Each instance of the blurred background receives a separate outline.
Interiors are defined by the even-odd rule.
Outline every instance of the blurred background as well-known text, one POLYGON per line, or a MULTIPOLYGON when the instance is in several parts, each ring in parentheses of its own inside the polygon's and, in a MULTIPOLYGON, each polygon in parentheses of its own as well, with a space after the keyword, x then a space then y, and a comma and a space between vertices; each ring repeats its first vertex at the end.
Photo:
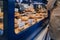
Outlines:
MULTIPOLYGON (((47 9, 50 10, 51 13, 49 26, 49 32, 52 39, 56 40, 60 40, 60 0, 47 0, 48 2, 46 5, 47 9)), ((0 29, 3 29, 3 2, 4 1, 0 0, 0 29)), ((1 34, 2 34, 2 33, 1 32, 1 34)))

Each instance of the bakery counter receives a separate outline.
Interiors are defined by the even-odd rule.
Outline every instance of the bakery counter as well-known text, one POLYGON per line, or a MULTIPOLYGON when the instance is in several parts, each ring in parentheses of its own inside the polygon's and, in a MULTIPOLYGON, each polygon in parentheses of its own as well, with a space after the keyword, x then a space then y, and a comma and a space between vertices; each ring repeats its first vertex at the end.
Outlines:
POLYGON ((28 40, 28 39, 31 40, 31 39, 34 39, 36 37, 36 35, 38 35, 38 33, 40 33, 47 26, 48 23, 47 21, 49 20, 46 18, 46 19, 44 19, 27 28, 28 28, 20 32, 20 33, 17 34, 17 38, 20 38, 21 40, 25 39, 28 40), (18 37, 19 35, 20 37, 18 37), (45 21, 44 21, 45 20, 45 21), (22 37, 22 38, 21 38, 22 37))
POLYGON ((3 30, 3 12, 0 12, 0 29, 3 30))
POLYGON ((22 31, 28 28, 37 23, 45 18, 44 15, 45 14, 39 13, 34 13, 26 14, 22 14, 16 13, 15 16, 15 33, 17 34, 22 31))

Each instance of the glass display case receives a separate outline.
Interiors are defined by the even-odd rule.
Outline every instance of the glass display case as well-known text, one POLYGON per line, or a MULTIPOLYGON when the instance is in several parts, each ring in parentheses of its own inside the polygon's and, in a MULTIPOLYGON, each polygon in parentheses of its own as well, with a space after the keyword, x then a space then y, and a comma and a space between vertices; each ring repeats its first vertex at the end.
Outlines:
POLYGON ((17 2, 15 6, 15 17, 14 15, 15 19, 14 17, 15 22, 14 20, 15 30, 16 35, 17 34, 26 29, 37 23, 45 18, 49 17, 48 16, 48 12, 46 6, 39 3, 33 4, 31 2, 30 6, 29 4, 22 1, 21 2, 17 2), (18 6, 17 7, 17 5, 18 5, 18 6), (35 6, 34 7, 34 5, 35 5, 35 6))
POLYGON ((48 22, 46 22, 48 18, 48 11, 45 5, 45 4, 43 4, 42 0, 41 3, 39 2, 34 3, 30 0, 28 1, 28 0, 22 0, 20 1, 20 0, 18 0, 16 1, 16 0, 6 0, 7 1, 3 0, 3 2, 2 2, 4 4, 3 7, 0 7, 0 35, 2 35, 2 36, 0 36, 0 39, 3 38, 5 40, 6 39, 6 40, 25 40, 28 39, 28 40, 33 39, 34 37, 37 36, 38 33, 41 31, 46 27, 47 24, 48 24, 48 22), (2 34, 3 34, 3 35, 2 34))

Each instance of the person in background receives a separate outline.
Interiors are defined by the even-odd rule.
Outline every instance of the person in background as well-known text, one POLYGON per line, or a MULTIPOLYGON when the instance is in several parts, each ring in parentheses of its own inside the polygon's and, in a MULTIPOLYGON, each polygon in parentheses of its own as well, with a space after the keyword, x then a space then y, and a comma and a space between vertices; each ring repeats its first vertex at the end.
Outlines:
POLYGON ((58 4, 59 1, 57 0, 48 0, 47 9, 50 10, 51 16, 50 17, 49 30, 50 35, 51 39, 52 40, 60 40, 60 6, 58 4), (54 4, 57 5, 55 8, 54 4), (54 9, 53 10, 53 8, 54 8, 54 9), (51 10, 52 10, 52 11, 51 12, 51 10))
POLYGON ((20 4, 24 1, 22 0, 16 0, 16 5, 15 6, 18 10, 18 12, 22 12, 24 9, 23 5, 20 4))
POLYGON ((48 1, 46 0, 32 0, 35 11, 39 3, 42 4, 47 4, 48 1), (38 3, 38 4, 37 5, 37 3, 38 3))

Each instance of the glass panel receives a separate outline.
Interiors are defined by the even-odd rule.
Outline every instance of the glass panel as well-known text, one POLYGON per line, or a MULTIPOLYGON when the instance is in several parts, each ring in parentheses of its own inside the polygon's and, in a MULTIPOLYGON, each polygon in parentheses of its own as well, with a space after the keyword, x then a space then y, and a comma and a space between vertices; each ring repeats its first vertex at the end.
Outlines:
POLYGON ((4 34, 3 33, 3 1, 0 1, 0 35, 4 34))
POLYGON ((24 30, 28 28, 34 24, 42 20, 48 16, 48 13, 46 8, 45 7, 45 6, 38 4, 33 5, 35 4, 28 4, 28 1, 20 1, 20 2, 16 0, 15 7, 15 19, 14 17, 15 21, 15 33, 17 34, 24 30))

